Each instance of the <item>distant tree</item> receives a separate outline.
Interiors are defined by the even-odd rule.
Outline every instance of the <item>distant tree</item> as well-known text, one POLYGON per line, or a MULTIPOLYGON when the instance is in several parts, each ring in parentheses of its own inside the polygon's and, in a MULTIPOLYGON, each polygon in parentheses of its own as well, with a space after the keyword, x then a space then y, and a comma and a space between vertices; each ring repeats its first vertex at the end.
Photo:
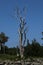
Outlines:
POLYGON ((42 34, 43 36, 43 31, 42 34))
POLYGON ((8 54, 8 48, 9 50, 8 46, 5 46, 5 54, 8 54))
POLYGON ((4 54, 5 52, 5 42, 9 41, 8 40, 8 36, 4 35, 6 34, 2 32, 0 34, 0 47, 3 46, 4 50, 4 54))
POLYGON ((24 53, 25 58, 29 58, 27 57, 32 56, 32 52, 31 54, 32 50, 31 45, 28 39, 27 40, 27 45, 23 48, 25 48, 24 53))
POLYGON ((8 54, 11 55, 17 55, 17 51, 15 47, 11 48, 8 48, 8 54))
POLYGON ((39 56, 40 54, 40 45, 36 40, 35 38, 32 42, 32 56, 39 56))
POLYGON ((31 45, 30 44, 29 40, 27 38, 27 46, 31 45))

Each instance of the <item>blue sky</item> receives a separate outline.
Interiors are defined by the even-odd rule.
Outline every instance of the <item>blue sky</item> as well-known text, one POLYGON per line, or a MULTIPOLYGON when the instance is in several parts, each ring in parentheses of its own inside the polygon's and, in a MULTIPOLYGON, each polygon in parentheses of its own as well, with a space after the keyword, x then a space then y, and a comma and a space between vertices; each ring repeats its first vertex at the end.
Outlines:
POLYGON ((42 36, 41 33, 43 30, 43 0, 0 0, 0 33, 3 32, 9 37, 9 39, 7 43, 5 44, 9 47, 13 47, 19 45, 19 40, 17 39, 19 39, 18 35, 18 31, 19 23, 18 24, 19 19, 18 22, 15 17, 13 18, 10 16, 14 14, 14 7, 15 9, 17 5, 22 11, 22 9, 25 5, 27 8, 26 22, 28 27, 27 38, 28 38, 30 42, 31 42, 35 37, 37 41, 40 42, 41 45, 43 42, 41 39, 42 36))

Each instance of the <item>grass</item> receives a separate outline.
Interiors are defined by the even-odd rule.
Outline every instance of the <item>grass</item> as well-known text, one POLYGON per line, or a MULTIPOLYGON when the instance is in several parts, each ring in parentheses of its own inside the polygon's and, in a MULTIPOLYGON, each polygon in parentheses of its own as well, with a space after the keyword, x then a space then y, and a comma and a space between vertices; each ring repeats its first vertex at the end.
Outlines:
POLYGON ((15 60, 16 58, 17 57, 13 55, 1 54, 0 55, 0 59, 3 60, 15 60))
MULTIPOLYGON (((0 60, 15 60, 13 61, 17 60, 21 60, 21 58, 14 55, 2 54, 0 54, 0 60)), ((38 59, 42 58, 43 58, 43 57, 28 57, 32 60, 34 59, 32 58, 40 58, 38 59)))

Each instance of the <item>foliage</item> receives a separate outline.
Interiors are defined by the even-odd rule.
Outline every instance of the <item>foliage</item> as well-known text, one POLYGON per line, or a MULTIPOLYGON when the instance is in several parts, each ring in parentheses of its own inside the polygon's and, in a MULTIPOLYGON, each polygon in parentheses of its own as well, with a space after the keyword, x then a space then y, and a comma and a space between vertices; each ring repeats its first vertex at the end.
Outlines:
POLYGON ((3 43, 4 43, 8 41, 8 37, 4 34, 6 33, 1 32, 0 37, 0 42, 3 43))
POLYGON ((29 56, 36 57, 43 57, 43 46, 39 45, 41 44, 39 43, 34 39, 32 42, 32 44, 29 43, 29 41, 25 47, 25 49, 24 54, 26 58, 31 57, 29 56))
MULTIPOLYGON (((43 46, 42 46, 35 40, 32 41, 32 44, 30 44, 29 40, 27 40, 27 44, 24 48, 24 58, 26 58, 31 57, 29 58, 34 57, 43 57, 43 46)), ((4 59, 17 60, 21 60, 20 54, 19 50, 20 52, 19 47, 17 48, 18 47, 8 48, 6 45, 5 47, 5 54, 6 52, 5 56, 2 52, 2 54, 0 54, 0 58, 4 59), (19 53, 19 56, 17 56, 17 53, 19 53), (18 52, 17 50, 18 48, 18 52)))
POLYGON ((6 34, 2 32, 0 34, 0 51, 1 49, 0 53, 2 50, 2 46, 4 50, 3 49, 4 52, 2 53, 5 53, 5 42, 9 41, 8 40, 8 36, 4 35, 6 34))

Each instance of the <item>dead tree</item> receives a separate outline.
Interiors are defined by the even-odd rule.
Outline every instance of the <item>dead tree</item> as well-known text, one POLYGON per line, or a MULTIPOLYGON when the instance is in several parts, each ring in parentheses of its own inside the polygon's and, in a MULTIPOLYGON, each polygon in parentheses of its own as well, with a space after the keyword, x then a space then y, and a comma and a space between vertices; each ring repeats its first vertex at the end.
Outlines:
MULTIPOLYGON (((16 8, 16 13, 17 15, 16 16, 19 20, 20 21, 19 24, 19 37, 20 49, 20 54, 21 58, 23 58, 24 48, 24 47, 26 40, 26 27, 25 16, 23 16, 21 12, 23 12, 18 9, 20 8, 16 8)), ((23 11, 26 15, 26 8, 23 8, 23 11)))

